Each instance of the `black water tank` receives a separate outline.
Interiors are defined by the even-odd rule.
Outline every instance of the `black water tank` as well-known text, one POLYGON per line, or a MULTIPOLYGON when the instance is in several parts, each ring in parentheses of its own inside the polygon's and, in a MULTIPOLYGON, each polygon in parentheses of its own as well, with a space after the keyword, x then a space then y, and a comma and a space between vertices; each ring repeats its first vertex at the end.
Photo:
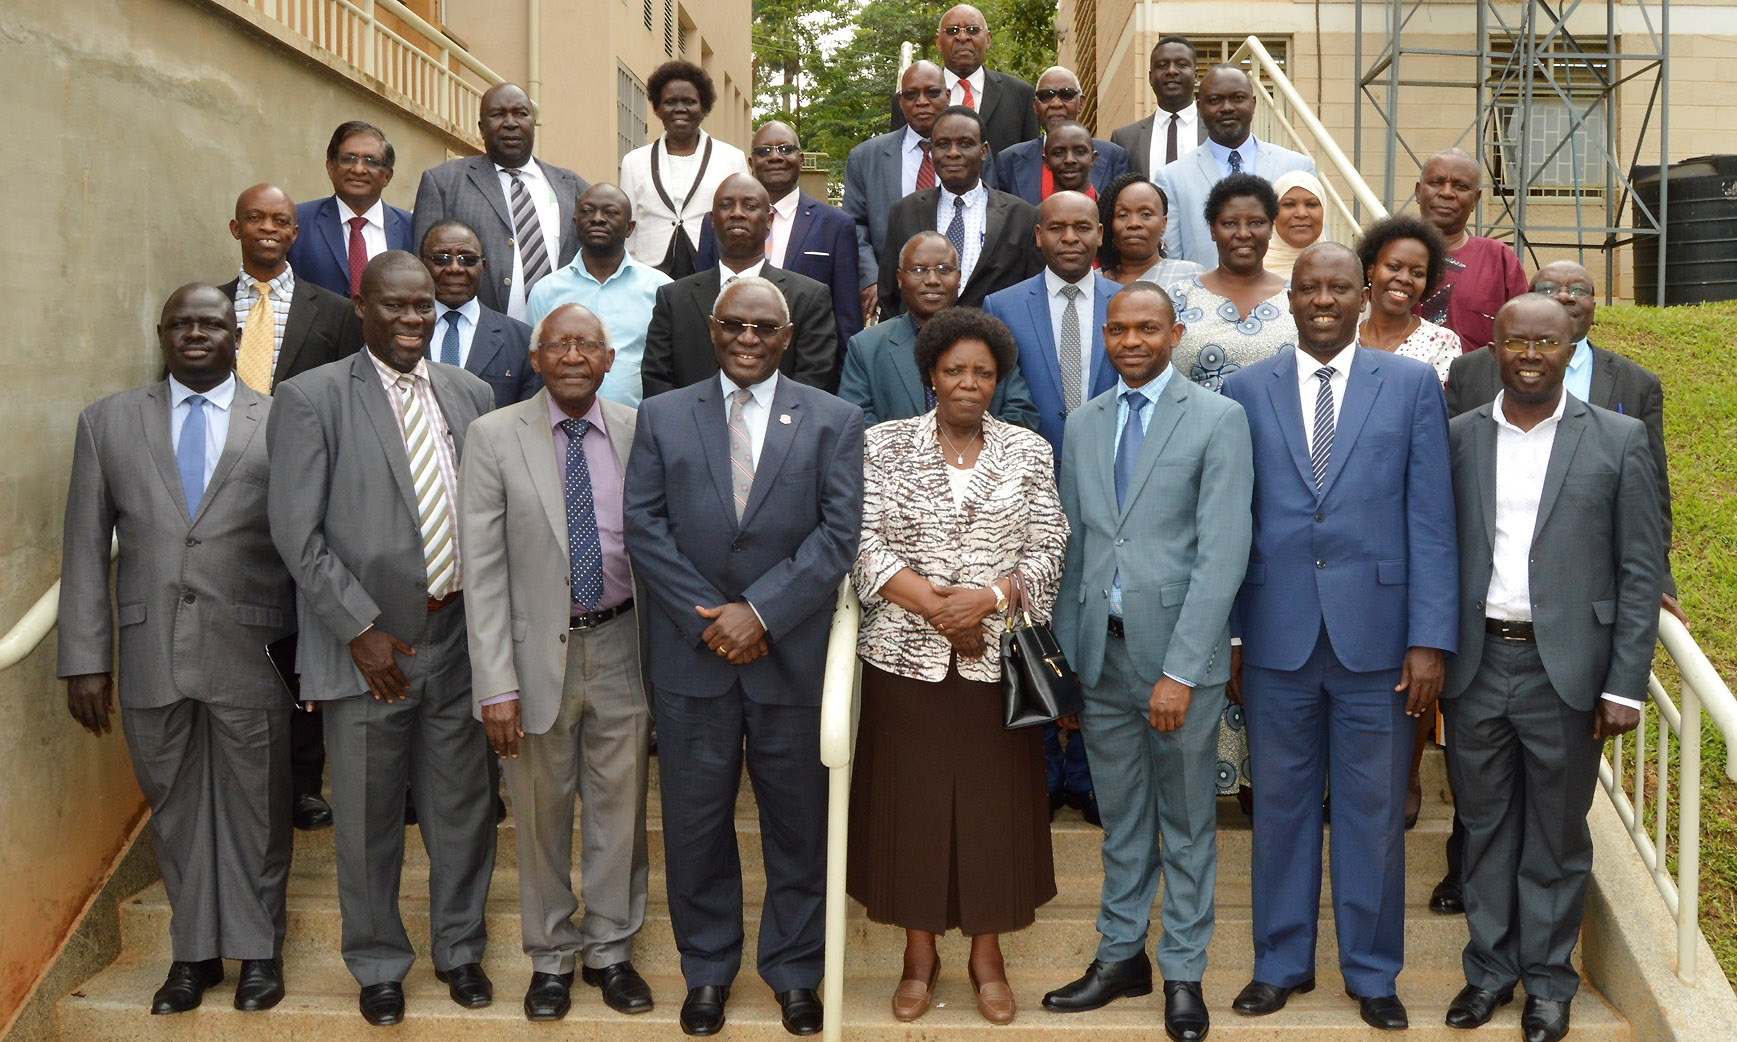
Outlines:
MULTIPOLYGON (((1668 237, 1664 303, 1672 305, 1737 299, 1737 155, 1715 155, 1682 160, 1668 168, 1669 210, 1666 219, 1668 237)), ((1643 304, 1656 303, 1659 273, 1657 236, 1637 233, 1634 250, 1635 302, 1643 304)), ((1655 223, 1659 205, 1660 167, 1636 166, 1631 173, 1634 186, 1633 223, 1637 231, 1655 223), (1655 216, 1651 221, 1643 215, 1642 205, 1655 216)))

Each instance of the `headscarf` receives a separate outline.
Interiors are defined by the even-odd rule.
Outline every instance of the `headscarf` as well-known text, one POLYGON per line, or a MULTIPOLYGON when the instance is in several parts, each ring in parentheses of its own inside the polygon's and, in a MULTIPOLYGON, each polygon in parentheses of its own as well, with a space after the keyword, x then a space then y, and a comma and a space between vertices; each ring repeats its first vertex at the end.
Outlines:
MULTIPOLYGON (((1300 187, 1313 194, 1322 204, 1322 229, 1314 242, 1333 241, 1327 214, 1328 198, 1320 181, 1312 174, 1302 171, 1294 171, 1283 174, 1273 181, 1274 194, 1281 200, 1293 188, 1300 187)), ((1275 224, 1264 263, 1265 270, 1279 275, 1289 281, 1294 263, 1301 251, 1314 243, 1307 244, 1303 247, 1295 247, 1286 242, 1279 233, 1275 224)))

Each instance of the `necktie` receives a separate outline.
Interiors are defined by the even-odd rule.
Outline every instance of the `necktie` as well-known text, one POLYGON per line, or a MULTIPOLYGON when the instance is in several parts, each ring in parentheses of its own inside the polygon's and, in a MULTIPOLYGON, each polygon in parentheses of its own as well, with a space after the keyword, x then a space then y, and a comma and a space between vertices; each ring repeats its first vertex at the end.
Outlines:
POLYGON ((352 297, 359 295, 362 273, 368 262, 368 256, 362 230, 367 222, 365 217, 357 216, 348 219, 349 230, 347 262, 349 270, 349 289, 352 297))
POLYGON ((915 190, 919 191, 936 186, 936 177, 932 159, 930 142, 924 139, 918 143, 922 156, 915 182, 915 190))
POLYGON ((536 208, 521 180, 519 170, 507 170, 511 190, 511 208, 518 250, 523 270, 522 291, 528 295, 532 286, 549 271, 549 261, 541 227, 536 208))
POLYGON ((1166 163, 1174 162, 1178 157, 1178 141, 1179 115, 1172 113, 1168 121, 1166 154, 1166 163))
POLYGON ((256 297, 242 332, 236 367, 238 376, 247 386, 263 394, 270 394, 273 356, 275 351, 276 323, 269 283, 254 281, 256 297))
POLYGON ((744 514, 754 477, 754 468, 751 443, 743 414, 744 406, 752 397, 752 393, 745 389, 738 389, 730 395, 729 428, 730 453, 732 476, 732 491, 737 521, 740 522, 744 514))
POLYGON ((203 407, 207 401, 203 396, 195 394, 186 399, 189 411, 183 422, 179 443, 176 447, 176 460, 189 518, 196 517, 205 487, 205 473, 207 422, 203 407))
POLYGON ((962 104, 975 110, 977 105, 976 100, 972 86, 968 79, 960 79, 959 84, 962 89, 962 104))
POLYGON ((588 463, 581 441, 591 426, 588 420, 568 418, 560 422, 568 437, 565 465, 565 496, 570 554, 570 572, 574 600, 594 610, 603 597, 603 571, 600 540, 588 463))
POLYGON ((1232 175, 1241 173, 1243 168, 1243 161, 1239 152, 1233 150, 1230 152, 1228 161, 1232 175))
POLYGON ((1059 363, 1065 409, 1070 413, 1082 403, 1082 382, 1081 337, 1077 304, 1082 289, 1074 285, 1066 285, 1060 290, 1068 300, 1062 315, 1059 342, 1059 363))
POLYGON ((1127 409, 1127 417, 1122 429, 1114 460, 1114 481, 1118 506, 1122 508, 1144 440, 1145 433, 1141 418, 1144 408, 1150 400, 1137 390, 1130 389, 1121 395, 1127 409))
POLYGON ((435 429, 416 392, 416 380, 412 374, 404 374, 396 381, 400 396, 406 446, 417 502, 429 596, 438 599, 447 595, 457 575, 457 563, 451 506, 445 484, 442 479, 434 444, 435 429))
POLYGON ((953 246, 963 266, 965 255, 964 203, 961 197, 955 196, 952 217, 946 231, 946 236, 953 246))
POLYGON ((442 363, 455 366, 460 365, 460 339, 459 326, 460 312, 455 309, 448 311, 444 317, 446 329, 443 335, 438 360, 442 363))
POLYGON ((1310 456, 1315 486, 1320 490, 1330 460, 1334 434, 1333 393, 1329 382, 1336 371, 1331 367, 1322 367, 1314 374, 1320 381, 1314 412, 1314 433, 1310 456))

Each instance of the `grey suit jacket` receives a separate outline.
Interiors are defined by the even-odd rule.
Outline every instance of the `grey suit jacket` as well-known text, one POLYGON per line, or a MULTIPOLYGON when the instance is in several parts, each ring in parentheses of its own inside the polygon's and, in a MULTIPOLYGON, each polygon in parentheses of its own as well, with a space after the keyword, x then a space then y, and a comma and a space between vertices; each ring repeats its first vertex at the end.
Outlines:
MULTIPOLYGON (((1553 689, 1572 708, 1588 712, 1605 692, 1644 701, 1657 632, 1666 552, 1655 496, 1655 478, 1644 427, 1639 420, 1598 408, 1568 396, 1548 461, 1530 555, 1529 579, 1532 615, 1539 654, 1553 689)), ((1468 688, 1481 662, 1487 591, 1492 573, 1497 487, 1497 430, 1489 403, 1450 420, 1450 450, 1460 549, 1460 652, 1450 659, 1441 698, 1455 698, 1468 688)))
MULTIPOLYGON (((1210 189, 1222 176, 1210 147, 1203 145, 1149 176, 1164 190, 1169 201, 1169 220, 1164 243, 1166 257, 1192 261, 1210 269, 1218 264, 1217 250, 1211 240, 1204 209, 1210 189)), ((1296 170, 1315 172, 1313 161, 1301 154, 1265 141, 1257 141, 1254 173, 1270 182, 1284 173, 1296 170)))
MULTIPOLYGON (((358 352, 363 344, 360 321, 351 299, 327 290, 306 279, 297 277, 292 295, 291 305, 272 378, 273 386, 302 373, 358 352)), ((234 301, 239 278, 218 287, 228 300, 234 301)))
MULTIPOLYGON (((917 327, 907 314, 871 326, 852 338, 845 355, 838 396, 863 409, 865 426, 920 415, 928 411, 924 386, 913 356, 917 327)), ((1034 431, 1039 420, 1021 372, 1017 366, 999 380, 989 406, 991 416, 1034 431)))
MULTIPOLYGON (((493 162, 485 155, 455 159, 423 172, 414 206, 413 250, 418 250, 429 229, 441 220, 456 219, 471 227, 478 234, 486 264, 484 277, 478 286, 478 297, 483 305, 498 312, 506 312, 513 269, 513 238, 515 233, 509 204, 493 162)), ((573 224, 577 197, 589 188, 588 183, 573 172, 537 159, 538 164, 553 190, 558 204, 559 241, 548 243, 551 271, 571 261, 578 249, 577 232, 573 224)))
POLYGON ((264 647, 294 630, 293 587, 270 537, 266 511, 268 468, 264 428, 272 401, 237 382, 225 444, 195 515, 189 518, 171 439, 170 388, 166 381, 103 398, 85 409, 79 418, 65 518, 57 675, 113 673, 114 617, 120 627, 119 696, 122 708, 160 708, 184 698, 231 706, 265 707, 289 697, 272 670, 264 647), (109 557, 111 534, 120 540, 113 617, 110 610, 109 557))
MULTIPOLYGON (((1154 171, 1150 167, 1150 155, 1152 138, 1158 117, 1162 115, 1168 118, 1168 114, 1160 110, 1152 115, 1112 131, 1110 140, 1127 151, 1129 171, 1152 179, 1154 171)), ((1207 140, 1206 121, 1196 119, 1197 145, 1202 144, 1207 140)))
POLYGON ((1123 506, 1117 505, 1114 480, 1119 384, 1078 408, 1067 420, 1060 464, 1060 494, 1070 531, 1055 614, 1055 634, 1084 685, 1096 685, 1102 674, 1112 582, 1119 572, 1128 654, 1144 682, 1155 683, 1163 673, 1196 686, 1225 683, 1229 675, 1229 615, 1250 558, 1253 461, 1249 427, 1242 407, 1173 373, 1154 408, 1123 506))
MULTIPOLYGON (((541 393, 478 419, 469 430, 460 476, 460 538, 465 572, 466 614, 476 712, 484 700, 512 691, 518 691, 523 728, 527 734, 546 734, 558 715, 565 686, 568 629, 572 608, 570 557, 562 467, 555 454, 546 393, 541 393)), ((636 427, 636 410, 599 398, 605 431, 625 471, 636 427)))
MULTIPOLYGON (((266 438, 271 454, 270 522, 273 541, 296 582, 299 624, 298 657, 303 700, 337 699, 364 693, 368 688, 350 655, 349 641, 373 625, 411 645, 423 639, 428 626, 426 574, 413 481, 398 420, 367 351, 347 361, 325 366, 284 383, 276 391, 266 438)), ((456 453, 461 459, 465 433, 472 420, 492 409, 493 395, 486 383, 460 368, 430 362, 429 375, 456 453)))

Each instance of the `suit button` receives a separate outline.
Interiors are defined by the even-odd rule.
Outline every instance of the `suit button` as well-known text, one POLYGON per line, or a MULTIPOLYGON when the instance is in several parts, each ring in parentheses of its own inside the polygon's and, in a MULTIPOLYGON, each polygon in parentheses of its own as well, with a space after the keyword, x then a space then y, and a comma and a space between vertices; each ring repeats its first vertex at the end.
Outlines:
POLYGON ((1315 562, 1315 566, 1319 569, 1325 569, 1325 564, 1324 560, 1318 559, 1315 562))
POLYGON ((558 642, 565 643, 568 635, 564 632, 558 635, 558 642))
POLYGON ((1115 546, 1123 546, 1126 542, 1126 538, 1118 538, 1115 542, 1115 546))
POLYGON ((734 544, 730 548, 731 552, 740 552, 742 548, 740 545, 734 544))
POLYGON ((184 594, 183 600, 186 604, 193 604, 196 600, 196 595, 190 591, 184 594))
POLYGON ((188 547, 192 547, 198 544, 198 540, 196 538, 188 536, 185 541, 185 545, 188 547))
POLYGON ((1324 522, 1325 518, 1325 515, 1321 513, 1316 513, 1314 520, 1318 523, 1324 522))
POLYGON ((1478 601, 1475 606, 1477 610, 1483 610, 1486 604, 1482 601, 1478 601))

